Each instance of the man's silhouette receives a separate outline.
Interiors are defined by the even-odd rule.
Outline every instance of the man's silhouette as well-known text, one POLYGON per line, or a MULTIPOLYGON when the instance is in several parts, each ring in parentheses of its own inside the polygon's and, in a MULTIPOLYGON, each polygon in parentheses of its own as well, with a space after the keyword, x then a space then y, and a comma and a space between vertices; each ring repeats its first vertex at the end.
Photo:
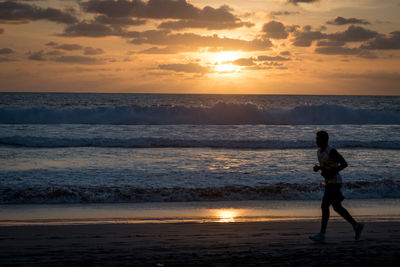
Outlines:
POLYGON ((341 192, 342 179, 339 172, 348 166, 344 158, 339 154, 337 150, 329 146, 328 143, 329 137, 327 132, 323 131, 318 131, 316 138, 316 143, 319 148, 317 153, 319 164, 314 166, 314 171, 316 172, 320 170, 322 175, 325 179, 325 190, 321 205, 322 213, 321 229, 319 233, 310 237, 311 240, 319 242, 325 242, 325 234, 330 214, 329 206, 332 205, 335 211, 339 214, 351 224, 355 232, 355 239, 359 240, 364 224, 362 223, 357 223, 345 208, 341 204, 344 198, 341 192))

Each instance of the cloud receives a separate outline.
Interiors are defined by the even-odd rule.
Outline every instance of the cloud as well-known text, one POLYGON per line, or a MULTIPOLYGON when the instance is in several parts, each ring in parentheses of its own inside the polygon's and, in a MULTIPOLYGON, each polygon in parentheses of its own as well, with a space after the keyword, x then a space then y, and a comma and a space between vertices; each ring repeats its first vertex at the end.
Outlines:
POLYGON ((274 19, 279 16, 283 16, 296 15, 301 13, 299 12, 283 11, 272 11, 269 13, 269 17, 274 19))
POLYGON ((143 32, 130 32, 128 36, 132 37, 131 43, 139 45, 142 44, 161 45, 168 46, 183 46, 193 48, 207 47, 214 48, 219 48, 225 50, 259 51, 265 50, 271 47, 272 43, 267 39, 266 40, 256 39, 250 41, 238 39, 234 39, 225 37, 222 38, 215 34, 211 36, 204 36, 191 33, 182 33, 172 34, 168 31, 162 30, 150 30, 143 32))
POLYGON ((142 20, 132 20, 132 17, 150 19, 173 19, 177 21, 162 22, 158 28, 180 30, 186 28, 228 29, 236 28, 245 26, 250 27, 255 25, 249 22, 242 22, 240 18, 233 14, 232 10, 229 6, 225 5, 215 8, 207 6, 201 9, 184 0, 151 0, 147 1, 135 0, 131 1, 125 0, 114 1, 110 0, 91 0, 80 4, 85 11, 90 13, 103 14, 95 18, 95 22, 114 25, 116 24, 135 25, 140 25, 145 22, 142 20))
POLYGON ((162 22, 158 27, 158 28, 163 29, 167 29, 180 30, 188 28, 205 28, 209 30, 232 29, 241 27, 246 26, 246 27, 250 27, 254 26, 254 24, 249 22, 235 21, 223 22, 219 22, 217 23, 212 21, 202 20, 203 21, 197 20, 179 20, 177 21, 170 21, 162 22))
POLYGON ((354 42, 365 41, 375 37, 379 35, 376 31, 369 30, 359 26, 350 25, 347 30, 343 32, 340 32, 328 35, 328 38, 332 40, 348 42, 354 42))
POLYGON ((286 32, 285 27, 281 22, 274 21, 270 21, 270 22, 264 24, 262 30, 265 33, 266 37, 276 39, 285 39, 288 37, 288 33, 286 32))
POLYGON ((335 47, 342 46, 346 44, 344 41, 338 41, 326 40, 322 40, 324 41, 319 41, 317 44, 317 46, 324 46, 335 47))
POLYGON ((259 61, 289 61, 290 59, 290 58, 278 56, 269 56, 261 55, 263 56, 258 56, 257 59, 259 61))
POLYGON ((47 52, 44 54, 47 56, 57 56, 64 55, 64 52, 58 50, 55 50, 47 52))
POLYGON ((84 48, 80 45, 76 44, 61 44, 63 45, 58 45, 53 48, 69 51, 78 50, 80 50, 84 48))
POLYGON ((46 60, 44 56, 45 56, 45 54, 43 50, 39 50, 41 51, 33 52, 29 52, 28 55, 28 59, 38 61, 44 61, 46 60))
POLYGON ((367 25, 371 23, 367 21, 362 19, 352 18, 344 18, 340 16, 339 16, 334 19, 335 20, 330 20, 326 22, 326 24, 333 25, 338 25, 355 24, 360 24, 367 25))
POLYGON ((310 27, 304 27, 302 31, 297 31, 293 34, 295 34, 295 38, 293 41, 293 45, 298 46, 306 47, 311 46, 312 42, 318 40, 329 40, 335 42, 357 42, 366 41, 372 39, 380 34, 374 31, 358 26, 350 25, 345 31, 328 34, 323 33, 320 31, 312 31, 310 27))
POLYGON ((198 11, 198 15, 192 18, 188 19, 183 19, 176 21, 169 21, 163 22, 158 26, 159 28, 179 30, 187 28, 205 28, 210 30, 229 29, 237 28, 245 26, 250 27, 254 26, 254 24, 249 22, 243 22, 236 16, 231 13, 232 9, 225 5, 216 9, 211 7, 207 6, 202 9, 198 11))
POLYGON ((53 42, 52 41, 45 44, 47 46, 56 46, 59 44, 55 42, 53 42))
POLYGON ((105 15, 99 15, 95 17, 94 22, 102 24, 106 24, 116 26, 135 26, 142 25, 146 24, 146 20, 140 19, 134 19, 130 17, 109 17, 105 15))
POLYGON ((104 52, 104 50, 100 48, 86 47, 84 49, 84 55, 96 55, 103 54, 104 52))
POLYGON ((4 34, 5 33, 5 29, 1 28, 0 29, 0 34, 4 34))
POLYGON ((116 36, 120 36, 124 33, 120 31, 117 31, 111 27, 100 23, 94 22, 83 21, 69 26, 68 26, 64 29, 64 33, 58 34, 59 36, 70 37, 97 37, 116 36))
POLYGON ((4 48, 0 49, 0 55, 11 54, 16 52, 12 49, 8 48, 4 48))
POLYGON ((188 63, 186 64, 168 64, 158 65, 159 69, 173 71, 177 72, 190 73, 197 73, 204 74, 210 71, 208 67, 201 66, 200 64, 196 63, 188 63))
POLYGON ((321 31, 313 31, 307 28, 306 27, 305 31, 296 31, 295 34, 295 39, 293 40, 293 44, 294 46, 303 47, 307 47, 311 46, 312 42, 316 40, 319 40, 327 38, 328 35, 320 32, 321 31))
POLYGON ((293 3, 291 4, 297 5, 299 3, 310 3, 319 2, 319 0, 288 0, 288 3, 293 3))
POLYGON ((255 65, 255 64, 252 58, 240 58, 234 61, 232 61, 232 64, 240 66, 251 66, 255 65))
POLYGON ((54 61, 58 62, 67 63, 86 64, 103 64, 104 62, 93 57, 81 56, 62 56, 54 58, 54 61))
POLYGON ((367 49, 383 50, 396 49, 400 49, 400 31, 394 31, 387 35, 380 35, 375 38, 371 40, 366 44, 361 46, 362 48, 367 49))
POLYGON ((3 2, 0 2, 0 23, 12 24, 16 24, 29 23, 30 21, 43 20, 47 20, 59 23, 69 24, 77 22, 78 20, 70 10, 63 10, 52 8, 43 8, 33 5, 26 4, 13 1, 7 1, 3 2))

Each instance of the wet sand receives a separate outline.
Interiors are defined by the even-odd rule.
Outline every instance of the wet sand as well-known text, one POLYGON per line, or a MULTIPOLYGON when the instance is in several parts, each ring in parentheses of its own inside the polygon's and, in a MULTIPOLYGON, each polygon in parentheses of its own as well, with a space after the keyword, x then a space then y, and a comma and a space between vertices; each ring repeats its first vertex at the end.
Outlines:
POLYGON ((0 266, 8 266, 125 266, 315 266, 319 265, 352 266, 400 266, 400 222, 368 222, 359 241, 354 241, 354 232, 348 223, 340 221, 329 221, 326 244, 317 244, 309 240, 308 236, 316 233, 319 229, 319 222, 290 221, 280 222, 268 222, 218 223, 174 223, 117 224, 65 225, 9 226, 0 227, 0 266))

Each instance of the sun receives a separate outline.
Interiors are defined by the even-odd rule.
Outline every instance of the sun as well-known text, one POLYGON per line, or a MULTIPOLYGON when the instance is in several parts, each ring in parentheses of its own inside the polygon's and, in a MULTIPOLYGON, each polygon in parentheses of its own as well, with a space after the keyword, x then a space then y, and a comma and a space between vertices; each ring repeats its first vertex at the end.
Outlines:
POLYGON ((214 54, 212 58, 212 61, 215 66, 215 71, 219 73, 235 73, 240 71, 240 67, 233 64, 234 63, 232 62, 241 57, 240 56, 237 52, 229 51, 225 51, 227 52, 219 52, 214 54))

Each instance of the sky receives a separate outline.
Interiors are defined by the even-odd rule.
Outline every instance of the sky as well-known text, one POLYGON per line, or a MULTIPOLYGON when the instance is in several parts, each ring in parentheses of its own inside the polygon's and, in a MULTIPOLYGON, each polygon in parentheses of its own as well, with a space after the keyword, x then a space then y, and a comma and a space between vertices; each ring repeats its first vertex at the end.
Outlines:
POLYGON ((24 0, 0 1, 0 92, 96 92, 119 93, 197 93, 220 94, 269 94, 400 95, 400 0, 230 0, 192 0, 24 0))

